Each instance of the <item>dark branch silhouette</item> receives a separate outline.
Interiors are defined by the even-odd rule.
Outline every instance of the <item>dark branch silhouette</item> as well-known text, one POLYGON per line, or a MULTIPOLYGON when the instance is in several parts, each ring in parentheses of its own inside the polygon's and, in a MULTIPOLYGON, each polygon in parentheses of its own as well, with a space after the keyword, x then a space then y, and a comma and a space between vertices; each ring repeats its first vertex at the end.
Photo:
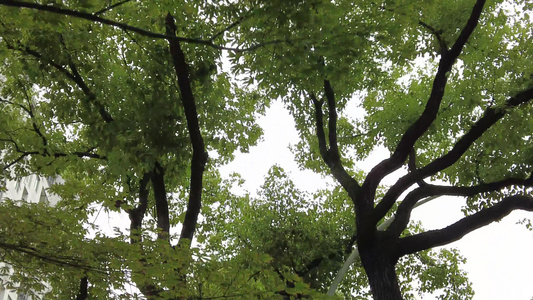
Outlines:
POLYGON ((440 47, 439 51, 440 55, 445 55, 448 50, 448 47, 444 39, 442 38, 441 31, 437 30, 428 24, 422 21, 419 21, 419 24, 430 31, 430 33, 434 35, 438 42, 440 47))
POLYGON ((227 50, 241 52, 250 51, 269 45, 287 42, 284 40, 274 40, 251 46, 247 48, 234 48, 215 44, 210 40, 205 40, 192 38, 180 37, 173 35, 163 34, 157 33, 123 23, 107 19, 100 17, 96 14, 87 13, 59 7, 55 6, 51 6, 34 3, 20 1, 4 0, 0 0, 0 5, 15 7, 26 8, 69 16, 87 20, 116 27, 126 31, 134 32, 144 36, 156 39, 174 39, 180 42, 190 43, 208 46, 220 50, 227 50))
POLYGON ((423 167, 402 177, 391 187, 382 200, 376 207, 376 222, 383 218, 387 212, 402 193, 410 187, 414 183, 438 172, 452 165, 459 160, 462 156, 475 141, 493 125, 504 117, 509 109, 516 107, 523 104, 527 103, 533 99, 533 87, 523 91, 508 99, 504 107, 500 108, 488 107, 482 117, 456 142, 454 146, 449 152, 423 167))
MULTIPOLYGON (((432 89, 424 111, 420 116, 404 133, 391 157, 382 161, 371 170, 363 184, 363 193, 361 201, 366 202, 367 206, 373 205, 376 190, 379 184, 384 177, 402 166, 414 145, 417 140, 425 133, 436 118, 442 101, 447 81, 447 74, 451 69, 464 46, 476 27, 486 0, 478 0, 474 7, 467 23, 462 30, 458 38, 449 51, 445 51, 445 54, 441 56, 437 72, 434 78, 432 89)), ((376 218, 376 222, 383 217, 382 211, 379 211, 376 218)), ((390 206, 385 209, 390 209, 390 206)))
POLYGON ((76 297, 76 300, 84 300, 88 299, 88 284, 89 284, 88 280, 88 276, 86 275, 80 279, 79 289, 78 293, 76 297))
MULTIPOLYGON (((416 164, 416 151, 414 147, 413 147, 410 152, 409 154, 408 163, 408 169, 411 173, 412 172, 416 171, 417 167, 416 164)), ((417 181, 417 183, 420 187, 421 186, 428 184, 422 179, 421 179, 417 181)))
POLYGON ((131 0, 124 0, 119 2, 108 6, 92 14, 95 15, 99 15, 111 10, 126 3, 131 2, 131 0))
POLYGON ((337 116, 334 92, 330 83, 328 80, 324 80, 324 94, 327 102, 328 110, 328 142, 327 143, 324 129, 323 112, 322 105, 323 107, 324 100, 318 100, 314 94, 310 94, 310 97, 314 105, 315 111, 315 119, 316 133, 319 143, 320 154, 325 163, 327 164, 336 180, 340 183, 354 201, 357 197, 360 190, 360 185, 346 171, 342 165, 339 152, 337 140, 337 116), (328 143, 329 141, 329 150, 328 147, 328 143))
MULTIPOLYGON (((169 43, 170 51, 178 80, 178 84, 181 95, 181 101, 186 117, 189 135, 193 150, 191 165, 191 173, 189 195, 189 199, 178 245, 185 242, 186 239, 191 242, 196 228, 198 216, 200 212, 203 186, 203 175, 208 157, 200 129, 197 111, 195 101, 190 82, 188 65, 184 54, 181 48, 179 39, 173 38, 169 38, 169 43)), ((166 18, 166 31, 167 35, 174 35, 176 30, 174 18, 172 15, 168 14, 166 18)))
POLYGON ((489 208, 484 209, 472 215, 468 216, 445 228, 438 230, 432 230, 412 236, 401 238, 398 245, 397 257, 418 252, 435 247, 447 244, 458 240, 467 234, 477 229, 496 221, 500 220, 514 210, 520 210, 533 211, 533 198, 525 195, 516 195, 505 198, 497 204, 489 208))
MULTIPOLYGON (((89 149, 88 151, 77 151, 69 153, 65 153, 55 152, 51 154, 49 153, 44 153, 40 151, 27 151, 21 150, 15 145, 15 152, 20 153, 20 156, 2 167, 3 171, 7 170, 14 165, 20 162, 27 157, 34 155, 39 155, 47 157, 52 157, 57 158, 62 157, 75 156, 79 158, 90 158, 94 159, 107 160, 107 157, 92 152, 93 149, 89 149)), ((12 142, 16 144, 14 141, 5 139, 0 139, 0 141, 5 142, 12 142)))
POLYGON ((151 178, 155 201, 157 222, 157 226, 160 231, 157 238, 162 239, 169 241, 170 223, 168 201, 166 193, 166 189, 164 179, 165 174, 164 169, 157 161, 151 178))
POLYGON ((533 183, 533 179, 531 176, 527 179, 511 178, 499 181, 472 186, 450 186, 426 185, 418 188, 410 192, 400 204, 396 213, 394 221, 392 222, 387 231, 399 236, 407 226, 412 211, 418 201, 424 198, 434 196, 458 196, 471 197, 482 193, 498 191, 506 187, 515 186, 531 186, 533 183))
MULTIPOLYGON (((141 232, 142 228, 142 224, 146 211, 148 207, 148 197, 149 193, 148 184, 152 175, 150 172, 144 174, 141 180, 139 180, 138 204, 135 208, 126 210, 129 216, 130 220, 130 244, 138 243, 142 242, 142 236, 141 232)), ((117 205, 120 206, 120 203, 117 205)))

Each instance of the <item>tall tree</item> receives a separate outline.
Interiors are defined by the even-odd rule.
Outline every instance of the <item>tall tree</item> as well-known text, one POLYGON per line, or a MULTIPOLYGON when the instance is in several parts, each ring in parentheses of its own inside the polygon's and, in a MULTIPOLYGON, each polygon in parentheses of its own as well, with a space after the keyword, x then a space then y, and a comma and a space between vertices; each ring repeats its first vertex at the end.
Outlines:
POLYGON ((357 231, 357 247, 375 299, 402 299, 395 268, 399 259, 426 249, 451 243, 478 228, 500 219, 515 209, 533 210, 531 191, 533 165, 530 160, 531 108, 533 89, 531 58, 531 4, 519 1, 479 1, 428 2, 382 1, 375 2, 351 1, 305 1, 281 2, 265 16, 261 28, 255 24, 241 27, 243 40, 252 43, 264 36, 292 39, 288 45, 276 45, 254 52, 235 55, 235 59, 244 59, 250 67, 259 86, 274 97, 282 97, 295 118, 302 141, 295 149, 302 166, 333 175, 352 200, 357 231), (404 236, 412 209, 425 198, 445 195, 465 197, 466 217, 446 228, 404 236), (357 159, 366 157, 372 149, 383 144, 390 152, 390 156, 379 163, 362 179, 356 177, 357 159), (408 171, 382 195, 376 193, 382 178, 403 167, 408 171), (388 213, 394 213, 394 219, 386 229, 378 226, 388 213), (443 180, 444 186, 427 182, 427 178, 443 180), (364 110, 364 116, 353 115, 358 106, 364 110))
MULTIPOLYGON (((211 167, 227 160, 236 149, 246 149, 257 141, 261 130, 254 123, 252 112, 261 111, 257 98, 239 89, 220 68, 222 63, 219 42, 234 17, 228 4, 184 3, 149 4, 141 2, 125 1, 111 5, 109 1, 32 3, 3 0, 1 10, 2 73, 1 132, 3 171, 15 170, 7 176, 20 176, 28 173, 61 174, 66 183, 55 191, 64 199, 55 210, 77 212, 71 216, 87 224, 96 204, 104 209, 126 213, 130 218, 129 237, 115 239, 116 244, 95 253, 102 261, 94 267, 105 273, 108 267, 104 256, 116 254, 118 265, 132 272, 119 277, 119 283, 131 279, 144 296, 151 299, 187 294, 186 276, 190 271, 191 243, 198 225, 208 151, 214 156, 211 167), (165 269, 153 272, 162 263, 167 263, 165 269), (172 226, 178 224, 181 232, 172 232, 172 226), (199 38, 182 38, 182 34, 199 38), (220 10, 227 14, 214 14, 220 10)), ((76 275, 81 281, 82 291, 105 279, 86 272, 83 268, 76 275)), ((81 227, 65 231, 80 244, 87 233, 81 227)), ((35 248, 36 242, 22 241, 13 244, 20 249, 35 248)), ((83 257, 81 265, 93 265, 90 257, 83 257)), ((53 248, 37 250, 53 254, 53 248)), ((21 221, 28 212, 21 209, 21 221)))
MULTIPOLYGON (((56 208, 7 202, 2 207, 11 217, 2 226, 21 224, 0 243, 8 262, 17 263, 16 279, 27 289, 36 289, 40 279, 47 277, 55 297, 136 297, 135 293, 113 294, 133 283, 146 299, 230 297, 303 297, 324 291, 355 243, 374 299, 399 299, 410 294, 403 282, 422 268, 430 283, 420 287, 428 291, 447 286, 446 275, 461 280, 462 296, 472 294, 461 272, 456 272, 460 257, 453 251, 429 254, 428 249, 449 243, 517 209, 533 210, 531 195, 531 100, 533 96, 530 6, 527 2, 492 2, 459 0, 447 3, 391 1, 186 1, 55 1, 33 2, 0 0, 1 91, 0 136, 4 176, 11 177, 30 173, 63 175, 66 184, 54 188, 63 200, 56 208), (301 166, 333 176, 344 190, 317 195, 315 199, 351 198, 351 214, 339 202, 316 210, 286 181, 275 181, 286 175, 274 168, 258 200, 231 195, 228 184, 219 179, 215 168, 256 143, 261 131, 253 120, 273 98, 282 97, 295 118, 302 141, 294 148, 301 166), (429 198, 443 195, 465 196, 467 217, 441 230, 425 231, 409 225, 411 209, 429 198), (110 238, 91 225, 91 214, 100 208, 129 216, 129 231, 110 238), (392 154, 365 175, 357 169, 357 161, 382 145, 392 154), (389 188, 379 188, 384 177, 403 166, 408 172, 389 188), (438 256, 453 265, 449 273, 432 276, 438 256), (313 239, 312 231, 329 220, 334 228, 325 226, 329 240, 313 239), (363 116, 353 115, 354 103, 364 110, 363 116), (231 62, 233 74, 228 74, 225 57, 231 62), (440 179, 444 185, 427 182, 427 178, 440 179), (325 245, 318 251, 307 251, 314 245, 325 245), (200 247, 191 246, 196 234, 200 247), (249 222, 261 226, 253 232, 249 222)), ((352 271, 353 287, 365 286, 359 282, 361 271, 352 271)))

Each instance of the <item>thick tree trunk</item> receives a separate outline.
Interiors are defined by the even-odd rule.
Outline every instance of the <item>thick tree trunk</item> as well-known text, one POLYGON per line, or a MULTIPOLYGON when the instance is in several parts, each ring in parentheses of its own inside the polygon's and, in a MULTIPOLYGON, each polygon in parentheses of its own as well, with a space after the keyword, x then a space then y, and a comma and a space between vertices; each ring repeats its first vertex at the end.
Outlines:
POLYGON ((397 260, 392 253, 393 243, 385 243, 376 243, 371 247, 360 247, 360 255, 362 263, 369 280, 369 283, 374 300, 403 300, 399 287, 398 278, 395 271, 395 267, 397 260))
POLYGON ((376 264, 371 267, 367 268, 365 267, 369 281, 374 300, 402 300, 402 298, 399 287, 398 283, 398 279, 396 275, 394 265, 389 263, 383 264, 376 264))

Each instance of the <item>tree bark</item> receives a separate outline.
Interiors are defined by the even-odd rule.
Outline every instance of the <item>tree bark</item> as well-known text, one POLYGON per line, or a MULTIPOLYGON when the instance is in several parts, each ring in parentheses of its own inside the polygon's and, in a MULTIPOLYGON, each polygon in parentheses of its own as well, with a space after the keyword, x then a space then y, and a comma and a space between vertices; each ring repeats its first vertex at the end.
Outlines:
POLYGON ((174 17, 169 13, 166 17, 166 34, 173 37, 168 39, 170 51, 176 74, 181 95, 181 101, 186 117, 188 130, 193 151, 191 163, 191 173, 189 195, 189 199, 179 241, 178 246, 185 246, 189 249, 195 232, 201 207, 203 184, 203 175, 208 158, 208 154, 205 148, 204 141, 201 133, 195 101, 189 76, 189 67, 185 59, 185 55, 181 48, 179 41, 175 36, 176 28, 174 17))
POLYGON ((79 291, 76 297, 76 300, 84 300, 88 299, 88 278, 89 277, 85 276, 84 277, 80 279, 79 291))
POLYGON ((367 274, 373 297, 374 300, 403 300, 398 283, 398 279, 395 272, 395 268, 393 264, 387 263, 383 261, 377 262, 367 271, 367 274))
POLYGON ((166 194, 166 189, 164 179, 164 169, 157 161, 151 178, 153 188, 156 210, 157 224, 159 232, 158 233, 158 238, 170 242, 170 237, 169 233, 170 229, 170 217, 169 213, 168 200, 166 194))
POLYGON ((390 250, 387 250, 393 248, 381 243, 377 243, 372 247, 363 247, 360 252, 361 260, 369 281, 369 283, 374 300, 402 300, 402 298, 398 282, 398 278, 395 271, 395 266, 397 260, 390 250))

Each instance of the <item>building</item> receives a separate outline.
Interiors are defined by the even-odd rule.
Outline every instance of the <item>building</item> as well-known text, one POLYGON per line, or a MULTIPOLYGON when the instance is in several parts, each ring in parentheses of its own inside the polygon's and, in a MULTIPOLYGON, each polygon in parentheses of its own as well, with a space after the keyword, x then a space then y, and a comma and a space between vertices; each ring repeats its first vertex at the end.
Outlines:
MULTIPOLYGON (((30 175, 19 179, 0 182, 0 203, 8 199, 15 200, 19 200, 32 203, 43 203, 54 206, 61 198, 47 190, 51 185, 62 181, 61 177, 44 177, 36 175, 30 175)), ((26 300, 31 298, 23 294, 20 294, 15 291, 7 289, 2 282, 7 278, 0 276, 0 300, 26 300)), ((0 267, 4 266, 4 264, 0 262, 0 267)))
POLYGON ((48 188, 53 184, 61 180, 59 177, 44 177, 36 175, 30 175, 17 180, 9 180, 4 184, 5 190, 0 192, 0 203, 4 201, 6 198, 14 200, 20 200, 32 203, 45 203, 54 206, 59 200, 58 196, 48 191, 48 188))

